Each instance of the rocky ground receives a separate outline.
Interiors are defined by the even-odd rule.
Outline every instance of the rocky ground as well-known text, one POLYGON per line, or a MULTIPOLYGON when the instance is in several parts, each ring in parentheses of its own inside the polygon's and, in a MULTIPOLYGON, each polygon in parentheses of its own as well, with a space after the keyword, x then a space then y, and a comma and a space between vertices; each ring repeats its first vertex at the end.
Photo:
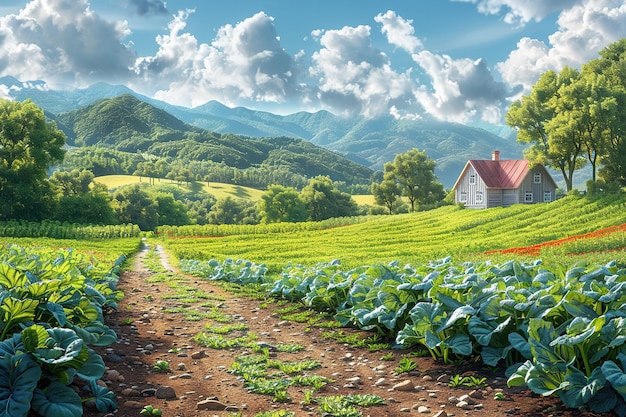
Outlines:
POLYGON ((129 269, 121 274, 120 287, 126 294, 118 309, 107 316, 107 323, 119 334, 118 342, 99 351, 109 368, 103 380, 116 395, 119 409, 113 413, 103 414, 91 408, 84 414, 88 417, 117 416, 122 417, 139 416, 146 406, 157 408, 167 417, 216 416, 255 416, 263 412, 284 410, 293 412, 295 416, 331 416, 320 411, 321 397, 374 394, 384 401, 383 405, 355 406, 363 415, 372 417, 416 415, 435 416, 496 416, 609 417, 580 410, 565 409, 558 399, 540 397, 525 389, 509 389, 502 371, 467 362, 444 365, 426 357, 417 357, 408 350, 374 350, 354 347, 354 341, 372 336, 355 330, 319 327, 285 318, 288 305, 225 291, 220 285, 180 274, 160 249, 147 246, 138 255, 129 269), (331 381, 315 392, 310 386, 289 386, 287 398, 252 393, 244 387, 243 379, 232 372, 233 366, 239 359, 260 353, 257 348, 246 346, 216 349, 198 344, 193 337, 200 333, 218 329, 231 326, 226 338, 246 338, 273 359, 285 363, 315 362, 319 365, 303 374, 322 376, 331 381), (451 387, 449 382, 464 376, 470 381, 485 383, 472 386, 451 387), (398 372, 403 360, 415 362, 415 370, 398 372), (280 350, 280 346, 299 346, 303 349, 296 352, 280 350), (154 369, 161 362, 161 369, 154 369))

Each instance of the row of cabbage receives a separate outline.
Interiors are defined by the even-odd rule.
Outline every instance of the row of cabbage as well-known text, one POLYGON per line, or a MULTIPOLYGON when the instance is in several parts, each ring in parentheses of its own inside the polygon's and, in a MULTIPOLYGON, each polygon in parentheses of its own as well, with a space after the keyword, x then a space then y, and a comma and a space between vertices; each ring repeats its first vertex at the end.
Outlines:
POLYGON ((214 280, 225 280, 242 284, 261 283, 274 296, 304 303, 313 309, 333 312, 340 324, 374 331, 394 339, 398 347, 407 348, 418 345, 426 347, 434 358, 447 362, 460 358, 479 355, 487 366, 505 366, 509 386, 525 386, 542 396, 557 395, 567 407, 576 408, 585 406, 597 412, 615 411, 620 417, 626 415, 626 271, 613 262, 606 265, 545 266, 539 261, 531 263, 508 262, 496 265, 489 262, 453 264, 449 258, 418 266, 402 265, 396 262, 344 270, 338 261, 308 267, 297 265, 286 266, 278 278, 270 278, 264 265, 241 260, 181 261, 181 268, 188 272, 214 280))
POLYGON ((116 307, 123 294, 117 288, 119 268, 124 261, 123 256, 112 265, 100 265, 92 258, 72 250, 34 250, 14 245, 0 246, 0 416, 23 417, 34 415, 64 417, 78 417, 83 415, 83 404, 91 400, 99 412, 110 412, 117 408, 115 396, 109 389, 96 383, 106 371, 103 359, 93 348, 109 345, 117 340, 115 332, 104 324, 104 313, 116 307))

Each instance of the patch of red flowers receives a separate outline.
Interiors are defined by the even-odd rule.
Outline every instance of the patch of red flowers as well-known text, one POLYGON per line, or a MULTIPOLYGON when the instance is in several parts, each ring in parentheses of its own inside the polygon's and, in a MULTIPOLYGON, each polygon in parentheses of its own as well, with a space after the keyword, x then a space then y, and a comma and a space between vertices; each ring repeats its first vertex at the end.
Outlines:
POLYGON ((484 252, 486 254, 510 254, 534 256, 538 256, 542 248, 549 247, 559 246, 565 243, 577 240, 598 238, 613 234, 615 233, 626 232, 626 223, 605 228, 592 232, 572 236, 528 246, 488 251, 484 252))

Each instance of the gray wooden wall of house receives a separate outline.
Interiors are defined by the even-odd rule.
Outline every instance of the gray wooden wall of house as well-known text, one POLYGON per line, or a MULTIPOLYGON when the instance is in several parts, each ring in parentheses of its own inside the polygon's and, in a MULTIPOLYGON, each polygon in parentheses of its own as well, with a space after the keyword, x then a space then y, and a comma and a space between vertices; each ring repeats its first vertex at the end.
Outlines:
POLYGON ((544 202, 544 193, 549 192, 550 194, 550 201, 554 201, 556 199, 555 195, 556 189, 552 181, 549 180, 547 171, 542 167, 537 167, 537 168, 530 170, 526 177, 518 189, 518 193, 519 203, 535 204, 544 202), (527 192, 532 193, 532 202, 527 202, 525 197, 527 192), (535 183, 534 177, 536 173, 541 175, 539 183, 535 183))
POLYGON ((463 176, 460 180, 455 192, 455 201, 464 203, 465 207, 472 208, 487 208, 488 197, 486 185, 482 179, 471 165, 469 165, 463 176), (470 179, 471 175, 475 175, 475 184, 470 184, 470 179), (466 193, 466 201, 462 201, 462 193, 466 193), (482 192, 482 202, 476 197, 482 192))

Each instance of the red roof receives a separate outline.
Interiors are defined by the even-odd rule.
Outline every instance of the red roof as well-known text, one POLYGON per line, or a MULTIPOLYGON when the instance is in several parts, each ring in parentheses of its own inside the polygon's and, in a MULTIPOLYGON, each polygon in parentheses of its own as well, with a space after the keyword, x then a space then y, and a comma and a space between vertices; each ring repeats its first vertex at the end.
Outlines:
POLYGON ((529 171, 527 160, 470 160, 469 162, 488 188, 505 188, 514 189, 519 188, 529 171))

